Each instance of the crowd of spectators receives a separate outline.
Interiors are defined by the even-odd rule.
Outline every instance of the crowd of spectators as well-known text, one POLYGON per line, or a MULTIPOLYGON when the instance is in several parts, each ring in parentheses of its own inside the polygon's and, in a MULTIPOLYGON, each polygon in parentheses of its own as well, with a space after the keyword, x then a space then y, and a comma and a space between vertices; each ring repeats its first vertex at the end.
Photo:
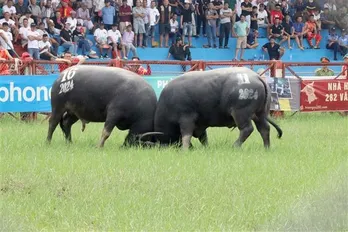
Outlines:
POLYGON ((270 59, 280 59, 286 48, 293 49, 294 40, 300 50, 306 49, 303 40, 307 40, 309 45, 308 49, 318 49, 321 39, 327 39, 326 48, 333 50, 334 61, 347 53, 348 39, 346 32, 348 24, 347 0, 225 0, 97 0, 0 0, 0 42, 2 47, 7 49, 10 55, 14 56, 14 44, 21 45, 30 55, 34 59, 41 59, 50 60, 57 59, 58 47, 61 46, 73 56, 77 55, 77 49, 80 48, 83 56, 88 57, 95 57, 96 52, 91 49, 92 43, 86 37, 86 33, 93 34, 100 53, 100 58, 108 58, 110 49, 116 58, 128 59, 130 53, 137 58, 137 48, 152 47, 167 47, 169 52, 168 57, 181 60, 192 60, 190 48, 195 46, 193 38, 202 36, 207 38, 207 44, 202 47, 209 48, 229 49, 228 44, 230 36, 235 37, 237 41, 234 59, 243 60, 244 49, 256 49, 260 46, 258 42, 260 28, 265 28, 267 37, 270 41, 259 48, 268 53, 270 59), (322 38, 321 29, 330 29, 328 38, 322 38), (159 28, 159 42, 155 38, 157 24, 159 28))

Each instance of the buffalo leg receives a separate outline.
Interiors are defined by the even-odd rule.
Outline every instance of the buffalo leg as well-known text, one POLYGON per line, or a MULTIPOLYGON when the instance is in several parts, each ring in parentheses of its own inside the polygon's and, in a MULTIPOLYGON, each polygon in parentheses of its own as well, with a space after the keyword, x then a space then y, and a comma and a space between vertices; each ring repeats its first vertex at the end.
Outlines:
POLYGON ((64 134, 66 139, 68 142, 72 142, 71 133, 71 128, 74 123, 78 121, 78 118, 73 114, 71 114, 67 113, 64 117, 63 115, 63 119, 60 124, 62 130, 64 134))
POLYGON ((188 120, 183 120, 185 121, 180 122, 180 128, 182 140, 182 144, 183 150, 187 150, 188 149, 192 146, 191 143, 191 139, 193 134, 194 128, 194 123, 188 120))
POLYGON ((270 126, 264 117, 261 117, 257 119, 254 119, 255 124, 263 140, 264 146, 265 148, 269 148, 270 146, 270 126))
POLYGON ((112 132, 112 131, 116 125, 118 120, 118 113, 117 115, 114 111, 113 113, 109 114, 111 113, 108 114, 106 119, 102 133, 101 139, 99 145, 100 148, 104 147, 104 144, 107 139, 108 139, 112 132))
POLYGON ((202 145, 204 146, 208 146, 208 139, 206 130, 204 130, 204 131, 198 138, 202 145))
POLYGON ((243 144, 253 131, 254 129, 250 118, 244 118, 242 114, 234 113, 232 113, 232 115, 237 126, 240 132, 238 139, 237 139, 233 145, 235 147, 241 147, 242 143, 243 144))
POLYGON ((64 113, 64 111, 63 110, 58 112, 55 110, 53 110, 51 116, 49 120, 49 126, 47 138, 47 142, 50 143, 52 139, 53 134, 64 113))

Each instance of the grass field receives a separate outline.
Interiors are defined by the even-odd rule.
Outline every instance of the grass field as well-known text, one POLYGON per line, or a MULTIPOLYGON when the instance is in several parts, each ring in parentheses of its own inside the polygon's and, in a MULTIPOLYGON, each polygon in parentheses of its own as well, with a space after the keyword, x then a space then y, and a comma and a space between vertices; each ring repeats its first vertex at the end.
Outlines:
POLYGON ((1 178, 0 189, 1 218, 0 231, 103 231, 107 230, 136 231, 190 231, 194 230, 207 231, 249 231, 254 230, 273 231, 277 230, 286 231, 348 231, 348 117, 344 118, 336 114, 298 114, 278 121, 284 132, 283 138, 279 140, 273 127, 271 133, 271 150, 267 151, 263 149, 261 138, 256 129, 240 150, 232 149, 232 144, 237 137, 238 130, 231 131, 226 128, 215 128, 207 130, 210 144, 208 148, 204 148, 194 139, 195 150, 187 152, 171 149, 120 149, 126 133, 115 130, 103 149, 96 149, 101 133, 102 124, 88 124, 85 132, 81 133, 81 122, 76 123, 73 128, 73 144, 66 145, 61 130, 57 128, 50 146, 45 145, 48 122, 27 124, 8 117, 0 119, 0 150, 1 154, 0 171, 1 178))

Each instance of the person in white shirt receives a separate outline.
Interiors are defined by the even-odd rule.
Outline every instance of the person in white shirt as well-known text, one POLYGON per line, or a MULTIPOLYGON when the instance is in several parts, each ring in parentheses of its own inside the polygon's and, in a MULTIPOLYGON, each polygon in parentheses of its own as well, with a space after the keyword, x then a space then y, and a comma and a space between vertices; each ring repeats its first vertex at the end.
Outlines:
POLYGON ((14 42, 17 42, 18 34, 19 36, 18 32, 18 29, 15 24, 15 20, 14 22, 11 18, 10 20, 10 14, 9 12, 5 12, 4 14, 4 18, 0 20, 0 22, 1 26, 4 22, 8 23, 9 27, 9 31, 13 33, 14 37, 14 42))
POLYGON ((23 21, 23 25, 24 26, 20 27, 19 31, 19 35, 21 40, 21 44, 23 48, 27 45, 28 41, 27 35, 29 30, 30 30, 29 23, 28 24, 28 19, 25 18, 23 21))
POLYGON ((10 13, 11 17, 14 17, 16 14, 16 9, 14 5, 13 7, 13 0, 8 0, 6 5, 4 5, 2 9, 3 9, 3 13, 7 12, 10 13))
POLYGON ((19 19, 19 23, 18 21, 20 27, 24 26, 23 25, 23 20, 26 19, 28 20, 28 25, 32 25, 30 24, 34 23, 34 21, 31 17, 31 13, 28 9, 25 14, 26 15, 22 15, 19 19))
POLYGON ((80 22, 80 23, 89 30, 93 30, 92 29, 94 26, 93 22, 91 20, 90 13, 86 3, 82 2, 81 6, 77 11, 77 17, 79 22, 79 20, 83 22, 80 22))
POLYGON ((113 50, 116 54, 116 59, 120 59, 121 56, 118 54, 118 50, 122 50, 122 37, 120 32, 117 28, 117 26, 118 25, 114 24, 112 25, 112 29, 108 31, 107 37, 108 41, 108 43, 112 48, 112 52, 113 50))
POLYGON ((151 8, 148 8, 149 26, 147 33, 148 35, 151 39, 151 44, 153 45, 155 41, 155 27, 158 23, 160 18, 160 15, 158 10, 156 7, 156 3, 155 1, 151 1, 151 8))
POLYGON ((12 40, 13 42, 13 37, 11 32, 9 32, 9 26, 6 22, 2 24, 3 29, 4 33, 5 38, 6 36, 6 41, 8 42, 4 43, 7 45, 4 46, 8 51, 11 56, 15 56, 15 54, 13 50, 13 45, 12 40))
POLYGON ((107 52, 104 56, 103 53, 103 49, 107 49, 107 50, 111 49, 111 46, 108 45, 107 42, 108 33, 106 29, 104 28, 104 24, 102 23, 100 23, 99 28, 96 29, 94 33, 94 37, 96 42, 96 46, 99 47, 100 53, 100 58, 108 58, 108 54, 107 52))
POLYGON ((259 6, 259 9, 257 15, 258 22, 257 20, 258 26, 260 28, 267 28, 268 26, 268 14, 266 10, 265 11, 265 6, 262 2, 259 6))
POLYGON ((42 39, 43 40, 39 41, 40 59, 45 60, 52 60, 56 59, 55 55, 52 54, 51 49, 51 43, 49 41, 48 34, 43 34, 42 39))
POLYGON ((172 44, 175 44, 176 42, 176 38, 181 37, 181 35, 179 31, 179 25, 177 19, 177 14, 174 13, 170 20, 170 30, 169 37, 172 41, 172 44))
POLYGON ((33 59, 38 60, 40 59, 39 54, 39 41, 42 40, 42 37, 36 29, 36 24, 34 23, 31 24, 31 28, 28 32, 28 36, 27 34, 28 40, 28 52, 33 59))
POLYGON ((77 24, 76 13, 75 11, 71 11, 70 14, 69 18, 68 16, 66 22, 70 24, 70 29, 72 33, 76 28, 77 24))

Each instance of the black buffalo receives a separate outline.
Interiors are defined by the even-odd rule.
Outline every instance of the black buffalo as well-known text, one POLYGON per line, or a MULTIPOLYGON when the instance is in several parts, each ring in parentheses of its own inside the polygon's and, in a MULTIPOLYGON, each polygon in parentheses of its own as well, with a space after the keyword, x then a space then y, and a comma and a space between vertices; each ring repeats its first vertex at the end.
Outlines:
MULTIPOLYGON (((237 127, 240 131, 239 138, 235 141, 234 146, 240 147, 254 130, 252 123, 253 120, 262 137, 265 147, 270 147, 270 130, 269 121, 277 130, 279 139, 282 135, 282 130, 272 121, 268 117, 270 109, 271 97, 271 93, 267 84, 260 78, 258 74, 247 68, 241 67, 235 68, 224 68, 207 71, 197 71, 186 73, 170 82, 162 91, 156 109, 154 131, 164 133, 160 136, 156 136, 161 144, 166 145, 175 143, 181 145, 185 149, 191 146, 191 136, 198 138, 203 145, 208 145, 208 140, 206 130, 209 127, 237 127)), ((145 133, 142 138, 150 137, 153 133, 145 133)))
POLYGON ((84 66, 79 65, 70 67, 62 73, 53 84, 51 92, 51 97, 52 113, 49 122, 47 141, 50 142, 55 129, 59 123, 67 141, 71 141, 71 128, 74 123, 80 119, 82 121, 84 130, 85 123, 92 122, 105 122, 99 146, 103 147, 105 141, 110 135, 115 126, 121 130, 130 130, 124 142, 125 146, 138 144, 138 137, 145 132, 152 131, 154 124, 154 116, 157 100, 155 93, 151 86, 140 76, 130 71, 114 67, 84 66))

